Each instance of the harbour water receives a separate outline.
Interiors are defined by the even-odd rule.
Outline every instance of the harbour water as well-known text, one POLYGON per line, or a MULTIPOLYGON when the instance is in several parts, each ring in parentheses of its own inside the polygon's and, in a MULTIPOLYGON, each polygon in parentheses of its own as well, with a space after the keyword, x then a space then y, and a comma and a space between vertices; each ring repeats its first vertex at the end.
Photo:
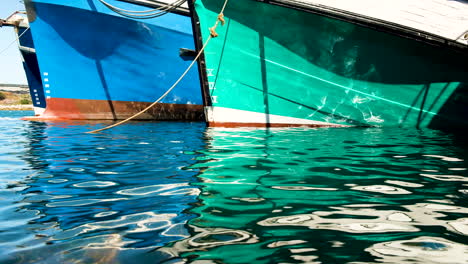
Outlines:
POLYGON ((83 133, 106 125, 98 122, 32 122, 19 119, 32 112, 0 112, 0 263, 468 263, 468 198, 467 143, 464 136, 430 129, 369 128, 279 129, 238 129, 206 128, 203 123, 165 122, 134 122, 97 134, 83 133))

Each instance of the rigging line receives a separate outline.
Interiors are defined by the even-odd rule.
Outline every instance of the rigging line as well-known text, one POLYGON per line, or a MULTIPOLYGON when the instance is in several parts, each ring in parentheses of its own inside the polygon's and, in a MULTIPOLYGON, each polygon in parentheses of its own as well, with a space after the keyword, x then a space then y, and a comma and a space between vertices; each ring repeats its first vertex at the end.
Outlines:
POLYGON ((149 19, 158 17, 166 14, 174 10, 180 6, 177 6, 173 8, 168 8, 168 9, 157 12, 153 14, 149 14, 144 16, 140 15, 135 15, 124 13, 116 10, 110 9, 113 11, 123 16, 135 19, 149 19))
POLYGON ((159 17, 164 15, 170 12, 171 12, 171 10, 163 11, 161 11, 157 13, 150 16, 135 16, 127 14, 117 11, 110 9, 116 13, 121 15, 122 16, 134 19, 150 19, 159 17))
MULTIPOLYGON (((180 1, 181 0, 174 1, 173 3, 153 9, 146 10, 140 11, 130 10, 124 9, 114 6, 103 0, 99 0, 102 4, 106 5, 108 8, 121 11, 123 12, 132 13, 148 13, 160 10, 167 7, 168 6, 170 6, 180 1)), ((187 0, 183 0, 184 2, 187 0)))
POLYGON ((171 11, 175 10, 181 6, 186 0, 181 0, 177 2, 173 2, 177 5, 174 6, 170 5, 165 6, 164 8, 157 12, 150 14, 140 15, 142 14, 131 14, 120 11, 112 8, 113 7, 107 6, 107 7, 114 12, 123 16, 135 19, 149 19, 158 17, 166 14, 171 11))
POLYGON ((107 2, 103 0, 99 0, 101 3, 105 5, 109 8, 113 10, 117 10, 122 12, 131 13, 135 13, 136 16, 139 12, 140 14, 145 13, 150 13, 156 11, 162 10, 168 7, 173 6, 182 1, 183 4, 186 0, 178 0, 164 6, 162 6, 158 8, 141 11, 129 10, 120 8, 110 4, 107 2))
POLYGON ((31 28, 29 27, 25 29, 20 35, 16 37, 16 39, 7 45, 7 47, 0 51, 0 55, 1 54, 9 48, 11 47, 11 45, 18 41, 19 41, 19 39, 31 28))
MULTIPOLYGON (((178 84, 182 80, 198 59, 201 55, 211 39, 216 37, 218 35, 210 34, 209 36, 200 50, 197 55, 192 62, 187 68, 184 72, 174 84, 162 95, 154 102, 143 110, 128 118, 112 125, 99 129, 87 132, 85 133, 95 133, 112 128, 127 122, 135 118, 145 112, 151 108, 168 95, 178 84)), ((229 0, 225 0, 224 4, 221 10, 213 27, 209 28, 214 32, 217 26, 220 21, 225 21, 221 18, 223 17, 223 13, 229 0)))

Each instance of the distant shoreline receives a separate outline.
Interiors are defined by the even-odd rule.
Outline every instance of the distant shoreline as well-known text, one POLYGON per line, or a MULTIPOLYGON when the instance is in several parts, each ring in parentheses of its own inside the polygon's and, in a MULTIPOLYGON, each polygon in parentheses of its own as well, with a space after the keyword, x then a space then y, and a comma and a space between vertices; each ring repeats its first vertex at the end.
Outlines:
POLYGON ((29 94, 29 89, 28 85, 18 84, 0 84, 0 92, 10 92, 20 94, 29 94))
POLYGON ((33 110, 33 105, 29 104, 24 105, 18 104, 14 104, 16 105, 0 105, 0 111, 4 111, 19 110, 19 111, 24 110, 33 110))
POLYGON ((33 110, 33 106, 31 100, 31 98, 27 89, 19 87, 8 87, 0 87, 0 111, 3 110, 33 110))

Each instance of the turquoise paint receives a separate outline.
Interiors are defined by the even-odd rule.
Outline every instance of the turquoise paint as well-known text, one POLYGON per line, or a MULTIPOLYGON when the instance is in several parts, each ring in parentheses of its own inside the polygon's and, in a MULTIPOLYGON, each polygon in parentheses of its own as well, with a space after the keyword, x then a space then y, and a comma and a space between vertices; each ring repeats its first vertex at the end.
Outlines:
MULTIPOLYGON (((323 16, 249 0, 229 1, 225 13, 226 25, 217 27, 218 38, 212 40, 205 51, 207 74, 213 106, 291 117, 343 125, 414 126, 460 125, 465 126, 468 122, 463 118, 467 112, 465 91, 468 83, 468 74, 463 63, 466 53, 441 48, 323 16)), ((212 26, 223 3, 211 0, 203 0, 195 2, 195 9, 200 21, 201 33, 204 40, 209 36, 208 28, 212 26)), ((222 123, 222 120, 209 120, 222 123)), ((246 122, 240 118, 237 122, 246 122)))

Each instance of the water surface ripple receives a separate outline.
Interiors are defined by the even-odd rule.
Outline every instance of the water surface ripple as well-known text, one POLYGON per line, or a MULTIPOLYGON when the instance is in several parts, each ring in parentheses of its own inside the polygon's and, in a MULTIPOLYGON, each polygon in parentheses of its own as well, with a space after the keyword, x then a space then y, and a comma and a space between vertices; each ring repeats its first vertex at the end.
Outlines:
POLYGON ((166 259, 165 254, 151 251, 164 245, 190 236, 185 224, 196 214, 186 211, 190 206, 198 201, 199 187, 191 184, 197 181, 197 171, 183 168, 196 162, 196 150, 203 149, 203 133, 205 126, 201 123, 133 123, 103 134, 84 134, 84 132, 103 125, 78 122, 52 123, 32 122, 10 119, 2 121, 4 135, 0 157, 9 162, 0 164, 0 239, 0 263, 133 263, 135 257, 139 262, 158 262, 166 259))
POLYGON ((203 123, 156 122, 131 123, 100 134, 83 134, 104 124, 79 122, 57 123, 20 121, 21 112, 2 112, 0 116, 2 127, 0 161, 0 263, 468 263, 468 208, 467 145, 463 137, 435 130, 363 128, 289 129, 207 129, 203 123))

